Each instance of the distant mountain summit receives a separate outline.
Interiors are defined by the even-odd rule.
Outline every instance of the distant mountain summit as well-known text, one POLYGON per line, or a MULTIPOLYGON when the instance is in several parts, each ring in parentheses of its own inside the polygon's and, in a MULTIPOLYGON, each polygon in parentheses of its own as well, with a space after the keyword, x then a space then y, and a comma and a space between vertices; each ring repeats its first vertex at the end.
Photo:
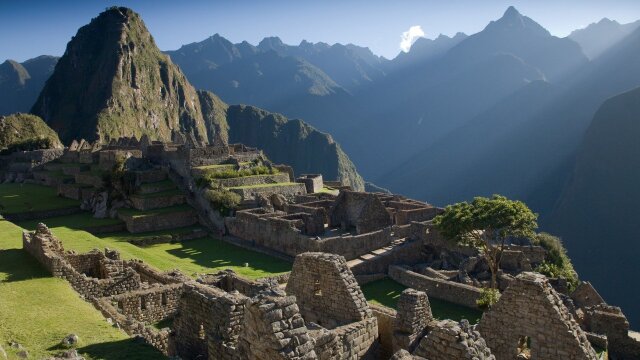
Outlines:
POLYGON ((0 115, 5 115, 17 112, 27 112, 36 100, 46 80, 52 73, 58 58, 56 57, 43 55, 26 61, 21 63, 11 60, 7 60, 0 65, 0 115))
POLYGON ((66 49, 32 109, 33 113, 43 118, 48 125, 58 132, 63 142, 67 143, 76 138, 106 141, 123 136, 137 136, 148 135, 153 139, 170 139, 173 130, 191 134, 199 141, 208 141, 206 127, 197 93, 179 69, 167 56, 161 53, 139 15, 127 8, 111 7, 80 29, 68 44, 66 49))
POLYGON ((470 36, 450 51, 449 56, 458 59, 473 59, 477 61, 483 56, 488 56, 500 53, 510 54, 537 68, 550 80, 554 80, 583 65, 587 62, 587 58, 582 52, 580 47, 577 43, 570 39, 552 36, 548 31, 532 19, 519 13, 512 5, 505 12, 501 18, 488 24, 483 31, 470 36))
POLYGON ((443 55, 449 50, 469 36, 459 31, 455 36, 451 37, 441 34, 434 40, 422 37, 417 39, 413 44, 408 52, 400 52, 397 57, 393 59, 392 63, 394 68, 402 67, 411 65, 420 64, 424 65, 424 63, 438 58, 443 55))
POLYGON ((591 24, 585 28, 573 31, 568 37, 580 44, 584 52, 590 59, 594 59, 611 47, 629 35, 635 30, 640 27, 640 20, 626 24, 621 24, 615 20, 611 20, 607 18, 603 18, 599 22, 591 24))

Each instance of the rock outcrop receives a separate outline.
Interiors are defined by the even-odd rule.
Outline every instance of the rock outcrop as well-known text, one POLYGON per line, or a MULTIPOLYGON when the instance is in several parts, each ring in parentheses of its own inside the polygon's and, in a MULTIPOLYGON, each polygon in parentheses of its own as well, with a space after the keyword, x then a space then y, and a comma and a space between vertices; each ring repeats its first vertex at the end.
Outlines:
POLYGON ((28 114, 17 113, 7 116, 0 116, 0 150, 7 149, 11 152, 11 149, 18 150, 34 150, 42 148, 62 148, 62 145, 55 131, 48 127, 40 117, 28 114))

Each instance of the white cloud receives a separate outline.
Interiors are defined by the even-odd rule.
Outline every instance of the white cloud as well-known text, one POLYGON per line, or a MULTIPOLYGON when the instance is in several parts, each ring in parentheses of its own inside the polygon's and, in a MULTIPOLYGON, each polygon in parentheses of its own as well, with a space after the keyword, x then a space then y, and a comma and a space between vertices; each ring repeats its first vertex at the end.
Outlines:
POLYGON ((412 44, 419 38, 425 36, 424 32, 420 25, 415 25, 410 27, 407 31, 403 32, 401 36, 400 49, 404 52, 408 52, 412 44))

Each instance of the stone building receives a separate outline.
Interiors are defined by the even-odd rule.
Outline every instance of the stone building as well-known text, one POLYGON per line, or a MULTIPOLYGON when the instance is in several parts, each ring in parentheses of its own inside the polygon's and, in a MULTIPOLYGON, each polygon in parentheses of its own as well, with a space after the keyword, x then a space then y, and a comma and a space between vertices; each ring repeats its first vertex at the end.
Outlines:
POLYGON ((495 305, 488 312, 484 314, 479 324, 478 329, 491 349, 497 360, 514 359, 519 353, 528 353, 532 359, 598 359, 596 353, 589 342, 585 333, 580 327, 563 303, 557 292, 553 289, 545 276, 537 273, 522 273, 509 286, 495 305))

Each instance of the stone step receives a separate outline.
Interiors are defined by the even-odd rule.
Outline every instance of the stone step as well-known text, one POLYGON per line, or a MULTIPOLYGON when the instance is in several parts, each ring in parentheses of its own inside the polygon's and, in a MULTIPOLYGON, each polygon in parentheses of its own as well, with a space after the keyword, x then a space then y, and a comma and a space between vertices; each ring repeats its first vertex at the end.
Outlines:
POLYGON ((127 230, 131 233, 139 233, 156 231, 174 229, 193 225, 198 223, 197 213, 194 209, 186 205, 178 205, 176 206, 144 211, 133 209, 120 209, 117 216, 126 223, 127 230))
POLYGON ((372 251, 357 258, 351 260, 346 263, 351 268, 358 265, 362 264, 364 262, 374 260, 384 256, 388 253, 392 251, 397 246, 404 244, 407 238, 400 238, 398 239, 394 239, 391 243, 391 245, 383 247, 378 249, 372 250, 372 251))

